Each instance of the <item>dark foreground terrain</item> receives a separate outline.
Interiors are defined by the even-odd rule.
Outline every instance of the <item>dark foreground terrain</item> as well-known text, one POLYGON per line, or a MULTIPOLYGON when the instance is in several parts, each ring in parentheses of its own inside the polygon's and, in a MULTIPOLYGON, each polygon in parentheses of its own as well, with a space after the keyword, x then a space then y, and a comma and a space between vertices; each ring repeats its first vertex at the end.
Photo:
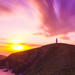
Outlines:
POLYGON ((4 59, 8 56, 1 55, 0 56, 0 60, 4 59))
POLYGON ((52 44, 40 47, 41 48, 38 48, 26 51, 16 53, 12 54, 5 59, 1 61, 1 65, 4 66, 5 66, 9 69, 12 69, 12 73, 13 72, 17 75, 21 74, 24 75, 75 75, 75 46, 73 45, 59 43, 57 44, 52 44))

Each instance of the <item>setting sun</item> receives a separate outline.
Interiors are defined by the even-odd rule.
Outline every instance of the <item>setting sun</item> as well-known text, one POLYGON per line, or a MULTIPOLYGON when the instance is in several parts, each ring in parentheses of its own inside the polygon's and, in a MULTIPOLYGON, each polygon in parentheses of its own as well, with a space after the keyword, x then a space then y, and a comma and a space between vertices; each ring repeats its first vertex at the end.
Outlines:
POLYGON ((24 46, 20 45, 14 45, 12 46, 14 50, 23 50, 24 48, 24 46))

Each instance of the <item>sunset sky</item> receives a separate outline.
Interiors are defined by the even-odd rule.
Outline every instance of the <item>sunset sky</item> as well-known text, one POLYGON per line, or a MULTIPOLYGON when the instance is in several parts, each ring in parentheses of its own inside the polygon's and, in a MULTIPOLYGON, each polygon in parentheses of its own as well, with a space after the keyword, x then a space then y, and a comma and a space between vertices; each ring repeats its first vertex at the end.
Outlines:
POLYGON ((29 49, 33 48, 34 47, 38 47, 46 44, 55 43, 55 39, 58 38, 60 43, 64 43, 75 44, 75 0, 0 0, 0 54, 7 54, 7 55, 11 53, 15 52, 10 46, 14 44, 16 43, 14 42, 17 42, 24 46, 25 46, 25 48, 29 47, 29 49))

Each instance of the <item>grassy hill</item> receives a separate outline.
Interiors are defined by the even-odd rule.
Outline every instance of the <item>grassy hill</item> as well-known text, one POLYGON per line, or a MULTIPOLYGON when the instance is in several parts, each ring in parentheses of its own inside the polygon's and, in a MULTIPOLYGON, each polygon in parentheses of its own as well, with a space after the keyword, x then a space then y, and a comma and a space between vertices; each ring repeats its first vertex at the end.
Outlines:
POLYGON ((26 51, 19 52, 12 54, 5 59, 1 61, 4 66, 8 67, 8 69, 12 69, 12 73, 13 72, 17 75, 20 73, 23 75, 75 75, 75 45, 63 44, 64 43, 60 43, 56 44, 53 44, 47 45, 34 49, 26 51))

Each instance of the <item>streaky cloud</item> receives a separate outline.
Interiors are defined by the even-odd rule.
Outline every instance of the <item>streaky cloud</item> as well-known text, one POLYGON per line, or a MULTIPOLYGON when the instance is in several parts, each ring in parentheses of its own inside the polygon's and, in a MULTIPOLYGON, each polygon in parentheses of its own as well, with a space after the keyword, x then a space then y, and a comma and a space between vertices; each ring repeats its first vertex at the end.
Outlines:
POLYGON ((75 8, 74 10, 75 6, 75 0, 37 0, 35 1, 36 5, 36 6, 38 10, 42 16, 43 17, 40 17, 42 22, 42 26, 44 27, 40 28, 41 29, 45 31, 45 35, 47 33, 48 34, 49 32, 50 36, 63 35, 64 33, 64 35, 70 32, 75 32, 75 21, 74 23, 75 19, 75 8), (45 26, 47 30, 44 30, 44 28, 45 26), (58 16, 57 14, 58 11, 58 16))
POLYGON ((26 0, 0 0, 0 12, 13 12, 13 11, 17 9, 15 8, 23 7, 21 8, 26 8, 25 11, 26 9, 29 10, 31 9, 31 5, 30 2, 32 1, 26 0))

